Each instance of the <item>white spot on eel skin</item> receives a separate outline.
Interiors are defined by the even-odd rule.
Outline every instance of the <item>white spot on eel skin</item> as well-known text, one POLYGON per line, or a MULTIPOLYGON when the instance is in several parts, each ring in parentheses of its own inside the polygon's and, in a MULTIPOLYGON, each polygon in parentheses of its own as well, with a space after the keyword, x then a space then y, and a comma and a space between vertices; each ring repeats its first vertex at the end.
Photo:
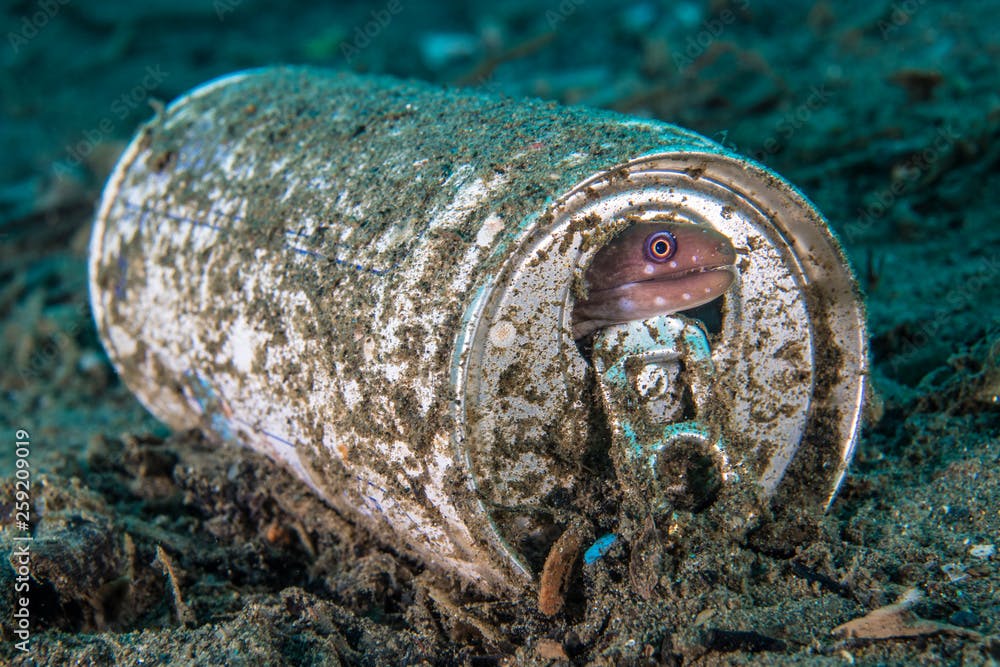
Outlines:
POLYGON ((686 292, 682 294, 682 298, 686 301, 691 299, 691 294, 686 292))
POLYGON ((651 264, 647 264, 644 269, 645 274, 653 274, 655 270, 655 267, 651 264))
POLYGON ((655 303, 657 306, 661 306, 665 305, 665 300, 662 296, 657 296, 655 299, 655 303))
POLYGON ((671 268, 675 268, 677 267, 677 263, 676 260, 674 260, 670 262, 670 266, 671 268))

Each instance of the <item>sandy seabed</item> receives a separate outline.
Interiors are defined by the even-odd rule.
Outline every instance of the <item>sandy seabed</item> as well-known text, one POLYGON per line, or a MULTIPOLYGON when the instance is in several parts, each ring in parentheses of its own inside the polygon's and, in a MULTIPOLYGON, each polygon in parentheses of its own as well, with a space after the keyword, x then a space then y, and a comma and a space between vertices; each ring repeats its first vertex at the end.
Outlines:
POLYGON ((0 661, 16 664, 699 664, 994 664, 1000 660, 1000 576, 995 546, 1000 535, 1000 229, 992 196, 1000 186, 1000 48, 995 29, 996 2, 760 2, 618 3, 604 2, 350 5, 333 10, 303 3, 276 9, 252 0, 210 3, 179 0, 136 4, 14 2, 6 6, 0 89, 0 352, 5 454, 1 459, 0 661), (532 601, 481 599, 388 548, 334 514, 287 473, 250 452, 209 444, 195 432, 171 434, 146 413, 112 371, 92 325, 86 291, 86 245, 100 188, 123 145, 157 100, 169 100, 213 75, 280 61, 378 72, 611 109, 688 126, 772 167, 802 189, 828 217, 856 268, 868 302, 875 395, 849 477, 833 507, 811 536, 794 546, 759 538, 739 544, 682 545, 658 556, 654 583, 637 574, 627 547, 620 544, 592 566, 576 566, 565 609, 551 618, 532 601), (30 651, 18 650, 19 549, 16 441, 25 441, 31 474, 30 651))

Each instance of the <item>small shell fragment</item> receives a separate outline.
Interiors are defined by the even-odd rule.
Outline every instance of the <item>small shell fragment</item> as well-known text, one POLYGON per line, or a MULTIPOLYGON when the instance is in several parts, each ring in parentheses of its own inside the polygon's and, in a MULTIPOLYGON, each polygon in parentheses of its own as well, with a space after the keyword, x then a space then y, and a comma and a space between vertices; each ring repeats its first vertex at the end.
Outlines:
POLYGON ((907 590, 895 603, 874 610, 868 614, 840 625, 831 630, 831 634, 848 638, 861 639, 884 639, 914 637, 943 633, 978 638, 982 638, 979 633, 949 624, 920 618, 910 610, 922 597, 922 593, 916 588, 907 590))
POLYGON ((990 559, 996 554, 996 548, 994 544, 978 544, 970 547, 969 554, 973 557, 983 559, 990 559))

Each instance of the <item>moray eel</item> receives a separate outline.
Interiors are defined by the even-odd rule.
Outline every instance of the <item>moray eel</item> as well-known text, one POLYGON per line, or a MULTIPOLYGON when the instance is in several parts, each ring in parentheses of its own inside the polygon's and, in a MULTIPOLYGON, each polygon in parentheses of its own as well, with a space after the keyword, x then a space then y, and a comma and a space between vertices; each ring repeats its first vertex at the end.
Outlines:
POLYGON ((735 251, 728 238, 713 229, 691 223, 636 223, 625 229, 595 254, 585 276, 587 298, 576 303, 573 312, 573 337, 578 339, 609 325, 687 310, 710 302, 724 293, 735 279, 735 251))

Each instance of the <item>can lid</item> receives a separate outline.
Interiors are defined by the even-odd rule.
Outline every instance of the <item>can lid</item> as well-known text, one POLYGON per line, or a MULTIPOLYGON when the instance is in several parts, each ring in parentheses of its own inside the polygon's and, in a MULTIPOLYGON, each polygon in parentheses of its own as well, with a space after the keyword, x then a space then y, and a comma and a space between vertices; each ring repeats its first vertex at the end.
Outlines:
MULTIPOLYGON (((528 224, 516 250, 470 312, 459 388, 465 413, 464 449, 479 493, 505 547, 519 557, 510 529, 498 518, 512 508, 552 506, 553 491, 576 486, 583 475, 580 462, 594 428, 588 405, 596 398, 586 388, 591 367, 570 335, 571 315, 589 259, 625 224, 662 218, 708 226, 728 237, 738 252, 738 278, 723 298, 693 313, 709 325, 703 339, 713 371, 701 398, 697 419, 681 414, 673 420, 673 442, 698 442, 717 453, 721 477, 747 499, 747 514, 762 501, 812 513, 827 509, 843 479, 857 440, 868 372, 867 340, 862 300, 842 250, 824 219, 799 191, 765 167, 722 151, 675 151, 647 155, 591 177, 557 200, 546 214, 528 224)), ((599 373, 616 447, 621 446, 622 425, 635 416, 609 398, 608 380, 599 373)), ((705 374, 690 370, 701 363, 692 356, 686 361, 687 377, 678 381, 706 385, 705 374)), ((627 324, 597 337, 629 336, 627 324)), ((609 368, 621 359, 603 357, 598 370, 609 368)), ((675 346, 667 332, 654 345, 675 346)), ((633 484, 624 478, 618 465, 619 483, 633 484)))

